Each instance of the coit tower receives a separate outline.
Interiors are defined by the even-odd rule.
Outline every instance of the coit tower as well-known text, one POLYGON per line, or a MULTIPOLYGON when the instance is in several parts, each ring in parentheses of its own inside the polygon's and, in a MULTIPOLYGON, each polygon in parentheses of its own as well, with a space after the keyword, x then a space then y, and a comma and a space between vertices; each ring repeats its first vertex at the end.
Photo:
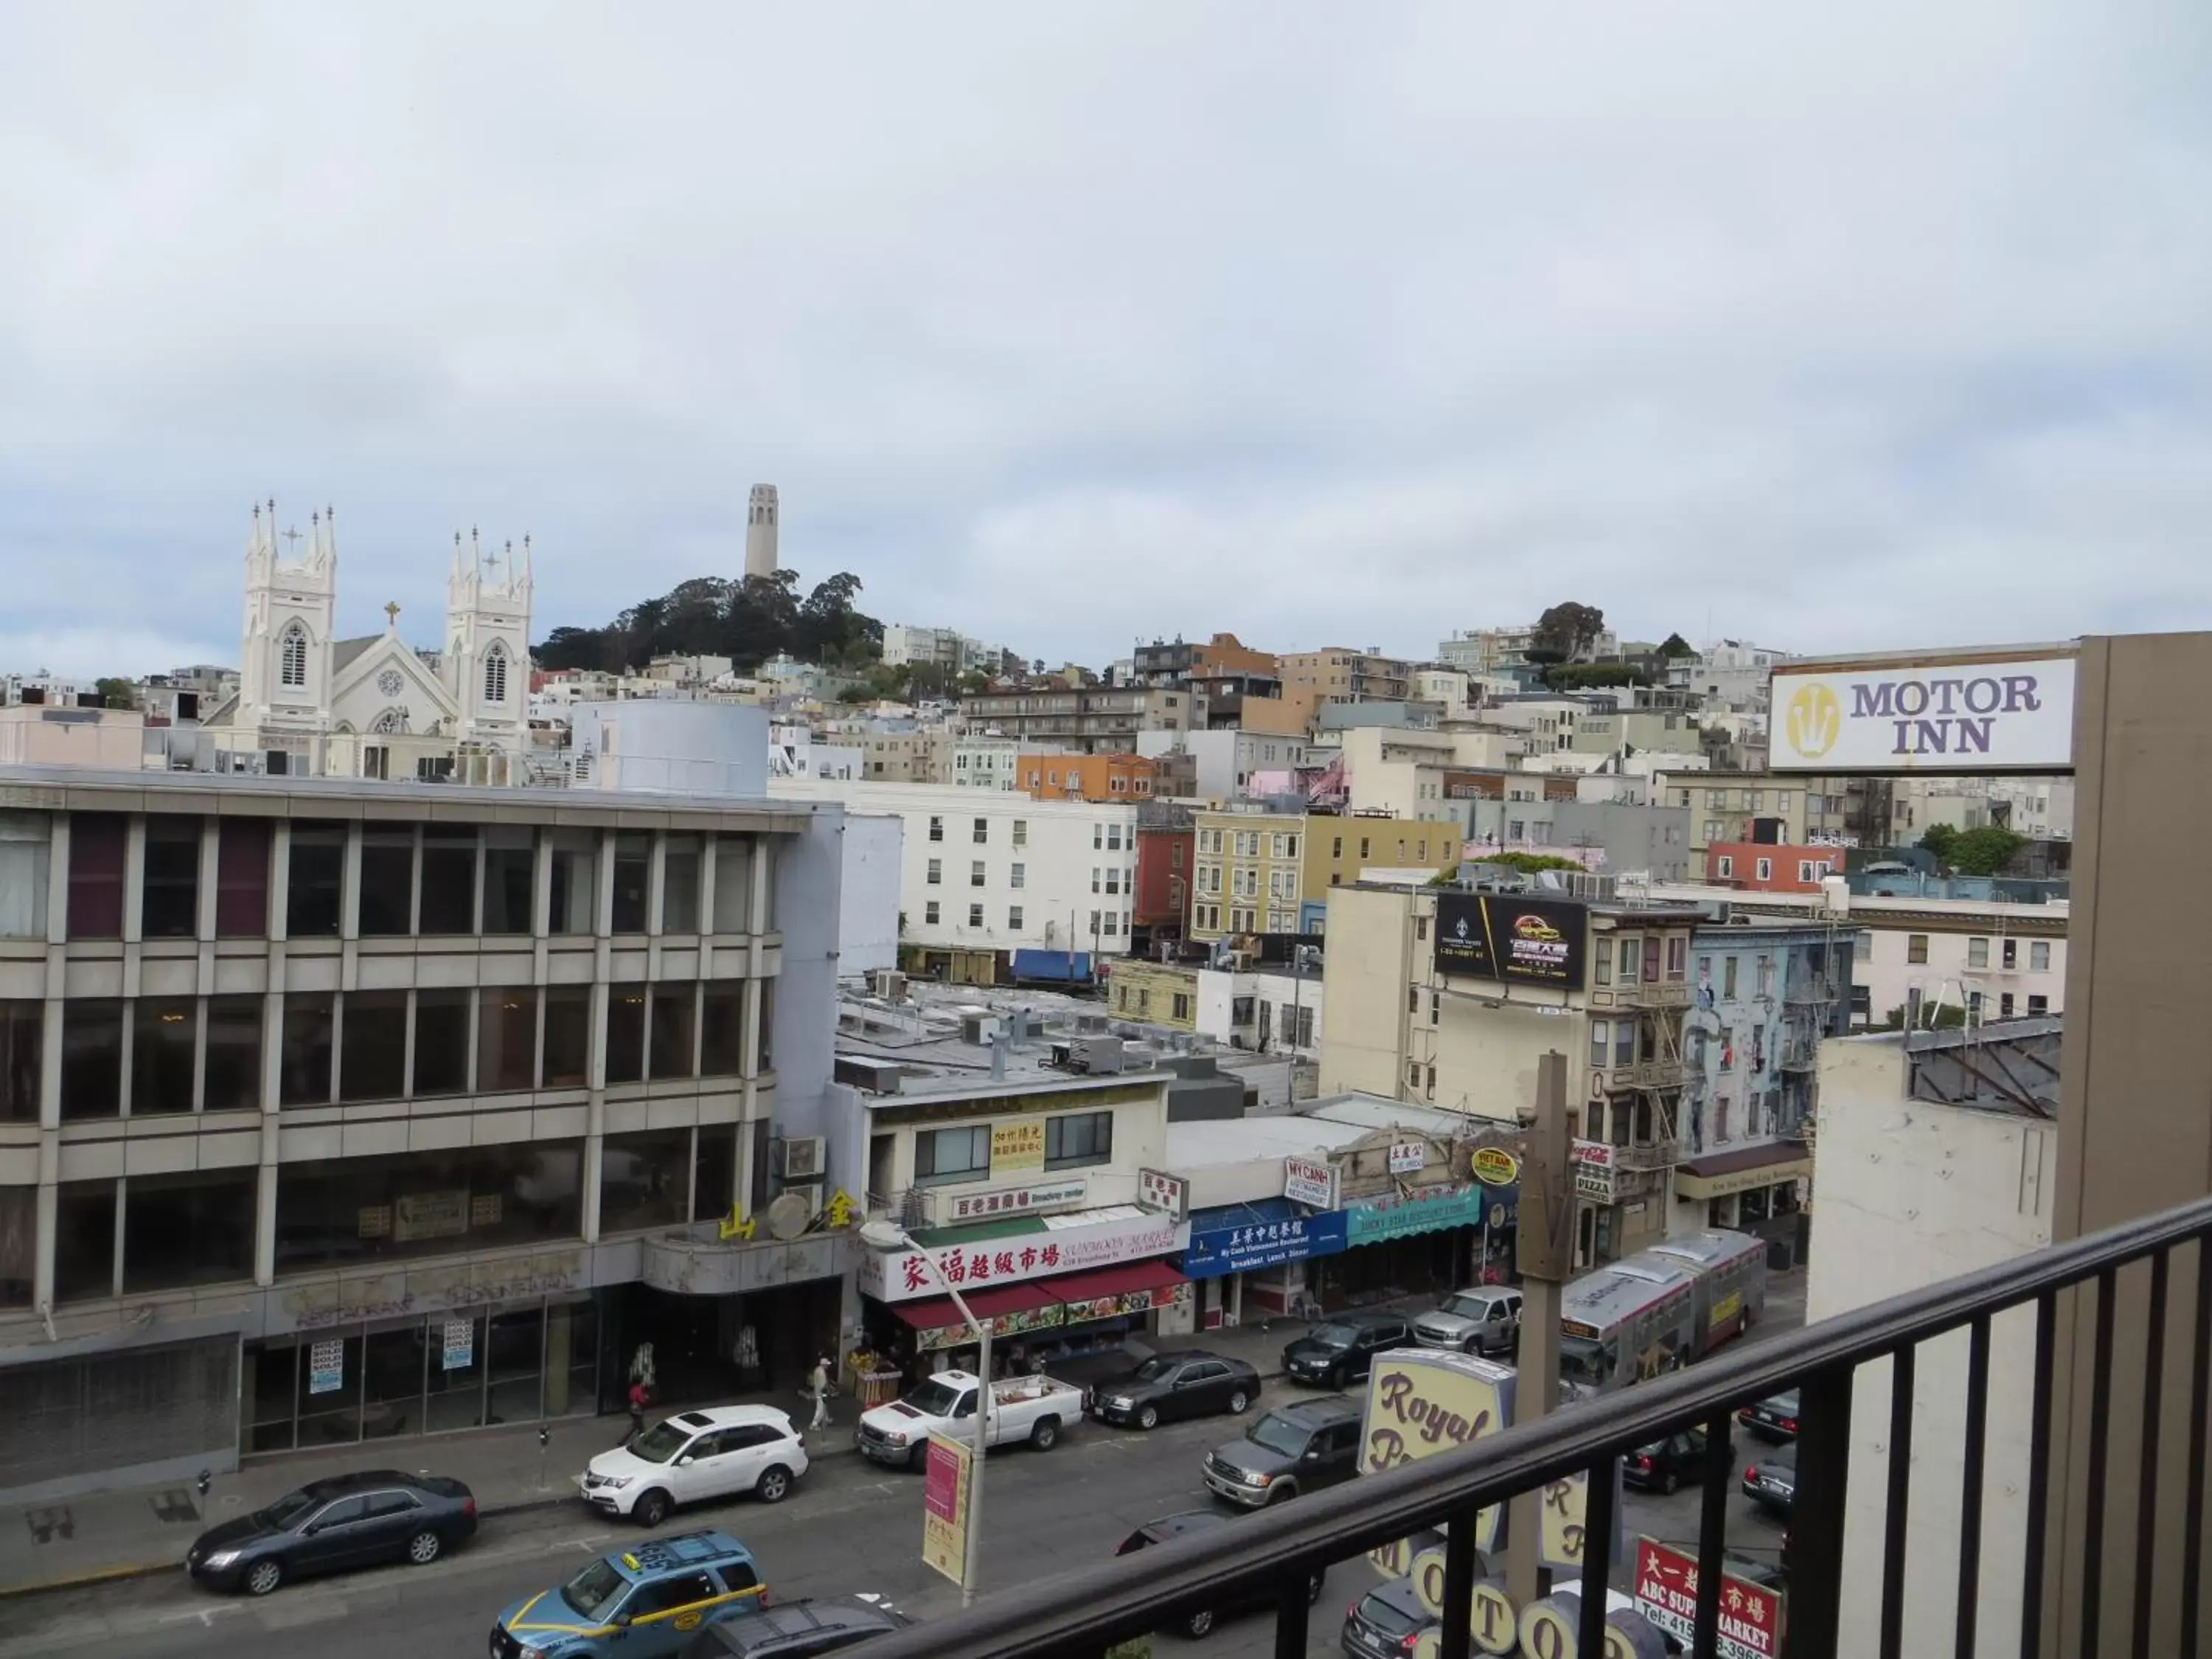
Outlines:
POLYGON ((778 502, 776 488, 772 484, 756 484, 750 489, 744 569, 746 578, 769 578, 778 568, 777 526, 778 502))

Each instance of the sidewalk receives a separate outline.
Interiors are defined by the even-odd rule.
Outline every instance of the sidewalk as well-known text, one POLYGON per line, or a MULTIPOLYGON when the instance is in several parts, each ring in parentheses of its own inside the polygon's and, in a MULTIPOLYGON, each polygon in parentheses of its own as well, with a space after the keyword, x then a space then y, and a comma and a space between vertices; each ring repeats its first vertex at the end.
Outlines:
MULTIPOLYGON (((193 1539, 207 1528, 253 1511, 308 1481, 356 1470, 386 1468, 434 1472, 465 1481, 476 1495, 481 1516, 494 1516, 578 1501, 574 1480, 592 1456, 617 1444, 627 1432, 627 1416, 617 1414, 550 1422, 542 1457, 534 1424, 252 1458, 237 1472, 216 1476, 204 1499, 190 1482, 96 1494, 0 1513, 0 1597, 177 1571, 193 1539)), ((1277 1319, 1269 1323, 1147 1340, 1152 1349, 1200 1347, 1254 1364, 1265 1378, 1279 1376, 1281 1348, 1309 1328, 1301 1320, 1277 1319)), ((848 1394, 834 1403, 838 1424, 808 1443, 812 1458, 855 1455, 852 1432, 858 1409, 848 1394)), ((809 1409, 787 1391, 741 1397, 781 1407, 803 1425, 809 1409)), ((691 1403, 736 1403, 725 1400, 655 1406, 653 1421, 691 1403)))

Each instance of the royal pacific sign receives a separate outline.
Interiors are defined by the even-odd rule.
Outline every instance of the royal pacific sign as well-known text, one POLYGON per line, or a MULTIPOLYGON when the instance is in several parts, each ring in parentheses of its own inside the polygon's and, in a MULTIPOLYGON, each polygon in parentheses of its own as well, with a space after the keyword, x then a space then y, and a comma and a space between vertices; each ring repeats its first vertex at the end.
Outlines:
POLYGON ((1775 668, 1771 684, 1770 763, 1772 771, 1852 772, 1924 771, 1948 775, 1990 771, 2070 772, 2076 665, 2072 655, 2013 656, 1971 653, 1954 659, 1844 667, 1792 664, 1775 668))

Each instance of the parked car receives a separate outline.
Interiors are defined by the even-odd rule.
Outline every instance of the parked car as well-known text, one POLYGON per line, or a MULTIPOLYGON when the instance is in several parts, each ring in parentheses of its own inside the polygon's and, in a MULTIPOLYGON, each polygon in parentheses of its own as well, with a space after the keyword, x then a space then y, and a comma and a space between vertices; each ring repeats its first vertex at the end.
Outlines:
MULTIPOLYGON (((1115 1551, 1116 1556, 1125 1556, 1231 1522, 1232 1516, 1218 1509, 1183 1512, 1163 1517, 1138 1528, 1123 1540, 1115 1551)), ((1209 1634, 1220 1620, 1273 1606, 1273 1599, 1265 1586, 1249 1589, 1238 1599, 1182 1614, 1168 1628, 1194 1640, 1209 1634)), ((1309 1590, 1309 1605, 1318 1601, 1325 1584, 1325 1571, 1313 1574, 1309 1590)))
POLYGON ((647 1528, 658 1527, 680 1505, 751 1494, 768 1503, 780 1502, 810 1468, 803 1438, 784 1411, 765 1406, 738 1405, 685 1412, 663 1420, 625 1445, 595 1456, 576 1482, 592 1508, 610 1515, 632 1517, 647 1528))
POLYGON ((1790 1515, 1794 1498, 1796 1468, 1795 1448, 1780 1450, 1746 1466, 1741 1479, 1742 1492, 1756 1504, 1786 1520, 1790 1515))
POLYGON ((767 1595, 749 1549, 727 1534, 704 1530, 645 1541, 593 1560, 556 1589, 544 1591, 511 1606, 501 1613, 489 1637, 489 1659, 659 1659, 681 1653, 702 1629, 726 1620, 751 1616, 764 1601, 767 1595))
POLYGON ((1207 1486, 1218 1496, 1248 1508, 1261 1508, 1346 1479, 1358 1471, 1362 1408, 1359 1403, 1340 1395, 1279 1407, 1253 1424, 1243 1438, 1215 1449, 1204 1461, 1201 1473, 1207 1486))
POLYGON ((1457 1291, 1437 1307, 1416 1317, 1413 1322, 1414 1339, 1423 1346, 1455 1349, 1481 1356, 1511 1353, 1517 1346, 1522 1302, 1521 1291, 1504 1285, 1483 1285, 1457 1291))
POLYGON ((290 1578, 396 1560, 426 1565, 475 1534, 477 1519, 477 1504, 468 1487, 455 1480, 386 1470, 354 1473, 319 1480, 286 1495, 264 1510, 224 1522, 201 1534, 188 1551, 186 1566, 192 1580, 210 1588, 264 1596, 290 1578))
MULTIPOLYGON (((857 1448, 871 1461, 916 1470, 925 1466, 927 1438, 933 1431, 973 1443, 981 1385, 975 1374, 959 1370, 940 1371, 902 1397, 862 1413, 856 1433, 857 1448)), ((1083 1396, 1076 1388, 1043 1375, 1027 1375, 993 1382, 988 1449, 1024 1443, 1039 1451, 1050 1450, 1064 1425, 1082 1415, 1083 1396)))
POLYGON ((1776 1441, 1794 1440, 1797 1435, 1800 1395, 1793 1388, 1740 1409, 1736 1414, 1738 1422, 1762 1437, 1776 1441))
POLYGON ((1637 1449, 1623 1460, 1623 1478, 1627 1485, 1655 1490, 1663 1494, 1672 1493, 1681 1485, 1694 1485, 1704 1478, 1710 1453, 1708 1440, 1704 1430, 1694 1428, 1677 1432, 1637 1449))
POLYGON ((725 1620, 702 1629, 684 1651, 683 1659, 811 1659, 907 1626, 912 1621, 882 1596, 864 1594, 838 1601, 802 1600, 775 1607, 761 1607, 751 1618, 725 1620))
POLYGON ((1409 1323, 1403 1316, 1384 1312, 1357 1312, 1334 1317, 1311 1328, 1307 1335, 1285 1346, 1283 1355, 1285 1371, 1295 1381, 1321 1384, 1333 1390, 1342 1390, 1347 1382, 1368 1376, 1375 1353, 1412 1345, 1413 1340, 1409 1323))
MULTIPOLYGON (((1389 1580, 1365 1594, 1348 1608, 1340 1642, 1349 1659, 1400 1659, 1413 1651, 1422 1633, 1438 1626, 1423 1607, 1410 1577, 1389 1580)), ((1478 1564, 1477 1577, 1485 1576, 1485 1569, 1478 1564)))
POLYGON ((1150 1430, 1164 1420, 1226 1413, 1241 1415, 1262 1391, 1259 1373, 1250 1364, 1196 1349, 1154 1355, 1132 1371, 1097 1382, 1091 1395, 1090 1410, 1105 1422, 1150 1430))

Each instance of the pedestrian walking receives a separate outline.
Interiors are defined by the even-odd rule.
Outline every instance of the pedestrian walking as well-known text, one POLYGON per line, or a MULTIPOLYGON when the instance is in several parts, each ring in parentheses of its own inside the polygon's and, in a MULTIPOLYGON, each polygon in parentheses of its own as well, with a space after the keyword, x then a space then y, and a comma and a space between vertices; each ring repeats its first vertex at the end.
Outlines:
POLYGON ((650 1400, 650 1391, 643 1377, 632 1381, 628 1395, 628 1405, 630 1430, 628 1443, 643 1432, 646 1410, 650 1400))
POLYGON ((813 1398, 814 1410, 808 1431, 817 1434, 831 1425, 827 1402, 832 1382, 832 1361, 826 1356, 819 1358, 809 1378, 809 1389, 813 1398))

